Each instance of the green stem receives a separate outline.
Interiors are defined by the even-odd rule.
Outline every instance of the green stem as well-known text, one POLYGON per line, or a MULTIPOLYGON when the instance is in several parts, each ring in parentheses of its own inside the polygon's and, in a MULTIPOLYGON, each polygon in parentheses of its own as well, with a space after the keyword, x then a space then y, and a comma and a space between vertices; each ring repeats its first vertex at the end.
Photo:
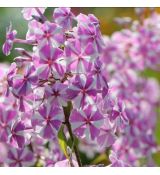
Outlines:
POLYGON ((82 167, 82 164, 80 158, 79 152, 74 140, 74 134, 73 134, 71 125, 69 121, 69 118, 72 106, 71 102, 69 102, 67 106, 68 107, 63 107, 64 112, 65 116, 65 122, 64 122, 67 127, 69 133, 73 146, 73 147, 75 154, 79 167, 82 167))
POLYGON ((78 149, 75 143, 74 142, 74 136, 73 135, 71 126, 69 122, 66 122, 66 125, 68 129, 72 143, 73 143, 73 146, 76 157, 79 167, 81 167, 82 166, 79 153, 78 149))

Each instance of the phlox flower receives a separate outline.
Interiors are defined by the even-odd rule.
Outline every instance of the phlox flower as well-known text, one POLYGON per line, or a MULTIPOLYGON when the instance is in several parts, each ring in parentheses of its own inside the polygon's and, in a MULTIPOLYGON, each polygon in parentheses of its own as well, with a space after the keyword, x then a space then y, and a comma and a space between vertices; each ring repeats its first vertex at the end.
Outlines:
POLYGON ((60 161, 65 160, 66 157, 64 155, 59 146, 58 141, 56 138, 54 140, 49 142, 48 145, 49 145, 48 148, 49 146, 49 151, 47 156, 45 156, 45 166, 49 167, 53 167, 56 163, 60 161))
POLYGON ((4 163, 6 159, 8 154, 8 150, 7 146, 5 142, 0 142, 0 146, 1 150, 0 155, 0 166, 2 164, 3 166, 3 161, 4 163))
POLYGON ((75 39, 71 39, 65 42, 65 53, 67 65, 67 69, 72 70, 72 72, 81 73, 89 72, 91 69, 94 62, 97 57, 97 54, 95 49, 94 48, 92 43, 89 43, 85 46, 83 46, 83 45, 79 40, 75 39))
POLYGON ((47 44, 53 45, 55 47, 59 47, 64 41, 64 37, 63 32, 61 27, 55 23, 52 23, 48 21, 46 21, 42 24, 36 21, 31 21, 29 24, 29 29, 27 35, 27 40, 31 39, 38 43, 42 48, 42 45, 47 44))
POLYGON ((13 78, 13 89, 12 89, 14 93, 18 96, 25 96, 29 94, 32 90, 33 84, 34 86, 37 82, 38 78, 36 74, 35 73, 35 67, 33 66, 28 65, 25 69, 24 72, 24 74, 16 74, 13 78))
POLYGON ((115 167, 127 167, 131 166, 127 163, 118 158, 118 157, 114 151, 113 150, 109 156, 109 160, 110 158, 111 164, 108 166, 115 167))
POLYGON ((89 25, 92 24, 96 27, 99 28, 100 26, 100 21, 97 19, 99 18, 95 18, 97 17, 92 14, 85 15, 85 14, 80 13, 76 18, 78 23, 81 24, 85 24, 89 25))
MULTIPOLYGON (((66 160, 64 160, 56 162, 54 166, 57 167, 71 167, 71 163, 70 162, 67 158, 66 160)), ((72 166, 77 167, 78 167, 78 165, 77 161, 73 160, 72 161, 73 166, 72 164, 72 166)))
POLYGON ((72 13, 70 8, 62 7, 61 8, 57 8, 54 10, 53 17, 54 21, 58 24, 65 30, 71 30, 72 28, 72 23, 74 18, 74 14, 72 13))
POLYGON ((72 83, 67 90, 67 94, 69 99, 73 100, 75 106, 79 108, 82 107, 84 107, 86 103, 89 104, 94 104, 93 96, 94 98, 97 94, 97 90, 96 90, 94 85, 94 81, 93 77, 89 76, 88 77, 84 75, 79 75, 77 76, 76 76, 74 81, 72 83))
POLYGON ((31 152, 28 148, 20 149, 11 148, 8 153, 8 156, 6 161, 9 166, 12 167, 20 167, 33 166, 35 162, 35 161, 34 157, 33 152, 31 152))
POLYGON ((115 123, 118 128, 120 127, 120 128, 124 126, 124 125, 128 125, 128 118, 126 114, 124 102, 123 102, 120 100, 118 100, 117 104, 112 110, 111 115, 109 115, 110 120, 115 123))
POLYGON ((47 44, 43 46, 38 50, 38 58, 36 58, 38 63, 37 66, 38 66, 36 71, 39 76, 40 79, 45 79, 49 78, 49 76, 53 75, 54 78, 59 78, 63 73, 63 69, 62 65, 57 60, 63 56, 63 51, 61 49, 52 47, 51 45, 47 44))
POLYGON ((3 53, 7 56, 9 55, 11 50, 12 50, 14 40, 16 37, 17 31, 16 30, 12 30, 12 25, 10 24, 11 25, 7 28, 6 35, 6 40, 4 44, 3 45, 2 49, 3 53))
POLYGON ((79 24, 78 22, 77 34, 80 41, 84 44, 92 43, 94 48, 95 48, 98 53, 101 52, 104 46, 104 42, 100 31, 99 28, 96 27, 94 23, 90 23, 89 25, 85 23, 81 22, 79 24))
POLYGON ((44 13, 46 8, 23 8, 22 12, 24 19, 29 20, 33 19, 33 14, 34 16, 38 16, 41 14, 39 14, 40 13, 43 14, 44 13), (40 12, 38 13, 38 11, 40 12))
POLYGON ((31 126, 28 126, 25 122, 18 119, 14 121, 13 121, 9 129, 8 138, 8 143, 14 147, 17 148, 22 148, 27 144, 28 144, 30 139, 32 130, 31 126))
POLYGON ((68 98, 67 100, 67 96, 66 91, 68 86, 62 83, 58 82, 57 82, 51 86, 46 86, 45 89, 45 97, 47 100, 48 101, 53 104, 59 106, 66 106, 68 98))
POLYGON ((8 109, 4 110, 4 105, 1 105, 0 108, 0 140, 6 142, 7 142, 8 138, 8 129, 9 129, 12 122, 17 116, 17 114, 16 110, 8 109))
POLYGON ((92 70, 89 75, 93 76, 94 78, 96 88, 102 91, 102 97, 104 98, 108 93, 108 89, 109 89, 106 76, 106 71, 104 71, 104 67, 101 65, 103 65, 101 61, 98 59, 97 59, 94 64, 94 68, 93 66, 92 70))
POLYGON ((116 156, 120 161, 120 162, 124 162, 129 164, 131 166, 136 166, 138 162, 136 161, 143 156, 145 155, 140 151, 139 147, 140 148, 141 143, 140 142, 142 141, 135 139, 134 138, 133 145, 129 138, 130 136, 129 137, 125 137, 121 136, 121 138, 120 136, 112 146, 112 149, 116 156), (125 144, 125 148, 124 146, 125 144))
POLYGON ((83 109, 84 110, 79 110, 73 109, 70 117, 70 121, 72 125, 73 130, 76 135, 80 137, 86 137, 87 139, 91 139, 93 140, 98 137, 98 136, 100 132, 100 127, 103 123, 103 119, 104 119, 102 115, 98 110, 93 108, 94 107, 89 106, 83 109))
POLYGON ((116 129, 114 125, 114 124, 111 123, 108 118, 105 118, 104 123, 101 127, 100 129, 100 133, 98 137, 97 138, 97 142, 100 147, 105 147, 103 148, 110 147, 115 142, 117 138, 115 134, 116 129))
POLYGON ((36 111, 32 119, 32 124, 35 129, 35 131, 43 137, 43 138, 48 139, 54 139, 52 138, 56 137, 58 130, 61 124, 64 120, 64 116, 63 111, 60 107, 48 105, 49 104, 45 104, 39 108, 37 113, 36 111))

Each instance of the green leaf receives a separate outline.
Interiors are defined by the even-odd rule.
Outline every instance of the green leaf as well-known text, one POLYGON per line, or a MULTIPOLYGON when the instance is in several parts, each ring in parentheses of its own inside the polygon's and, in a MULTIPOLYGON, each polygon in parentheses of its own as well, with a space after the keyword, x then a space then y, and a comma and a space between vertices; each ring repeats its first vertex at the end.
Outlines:
POLYGON ((68 120, 70 115, 70 114, 73 107, 71 101, 69 101, 68 100, 67 105, 66 107, 63 107, 63 109, 65 117, 67 117, 68 120))
POLYGON ((58 132, 58 141, 61 149, 66 157, 67 158, 69 159, 69 156, 67 152, 67 141, 66 137, 64 133, 64 125, 62 124, 58 132))
POLYGON ((154 153, 152 156, 153 159, 157 165, 158 166, 160 166, 160 152, 156 152, 158 153, 154 153))
POLYGON ((144 77, 149 77, 153 78, 151 77, 156 78, 160 83, 160 73, 159 75, 158 71, 155 71, 151 69, 146 69, 140 74, 144 77))
POLYGON ((43 166, 42 162, 38 161, 36 164, 36 167, 43 167, 43 166))
POLYGON ((93 160, 92 163, 93 164, 95 165, 101 163, 106 163, 108 160, 106 154, 102 154, 100 155, 93 160))
POLYGON ((160 126, 159 128, 160 124, 160 108, 158 108, 157 111, 157 115, 158 115, 156 123, 155 135, 157 143, 160 145, 160 126))
POLYGON ((78 138, 74 135, 74 142, 73 144, 71 139, 71 138, 68 139, 67 144, 70 148, 72 148, 74 143, 74 145, 78 146, 79 142, 78 138))
POLYGON ((35 163, 32 167, 43 167, 43 164, 39 158, 38 158, 35 163))

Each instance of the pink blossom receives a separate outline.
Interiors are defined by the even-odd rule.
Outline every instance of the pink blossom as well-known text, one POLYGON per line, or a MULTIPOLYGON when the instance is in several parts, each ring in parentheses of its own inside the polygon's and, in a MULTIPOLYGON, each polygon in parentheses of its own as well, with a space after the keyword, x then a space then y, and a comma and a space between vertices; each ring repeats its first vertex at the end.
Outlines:
POLYGON ((14 40, 16 36, 17 32, 16 30, 12 30, 12 25, 10 24, 11 25, 7 28, 6 35, 6 40, 4 44, 3 45, 2 49, 3 53, 7 56, 9 55, 11 50, 12 50, 14 40))
POLYGON ((94 80, 91 76, 87 77, 83 75, 79 75, 81 76, 76 76, 74 81, 67 91, 68 98, 73 100, 74 103, 78 108, 83 107, 84 107, 86 103, 92 104, 94 103, 93 98, 95 95, 96 97, 97 92, 95 88, 94 87, 94 80))
POLYGON ((78 110, 74 109, 71 114, 70 120, 72 124, 72 126, 74 130, 75 134, 81 137, 85 137, 90 138, 93 140, 98 136, 100 132, 99 127, 102 125, 103 121, 103 117, 101 113, 96 109, 93 109, 93 107, 89 106, 82 110, 78 110))
POLYGON ((66 8, 62 7, 61 8, 57 8, 55 9, 53 14, 53 18, 57 24, 58 24, 62 27, 63 27, 64 30, 71 30, 72 28, 72 24, 74 16, 74 14, 72 13, 70 8, 66 8))
POLYGON ((32 119, 32 124, 38 134, 39 134, 44 138, 48 139, 52 139, 57 136, 57 132, 60 126, 64 119, 64 115, 62 109, 60 107, 47 105, 48 104, 45 104, 39 108, 38 112, 35 113, 32 119))
POLYGON ((24 19, 29 20, 31 20, 33 18, 33 14, 34 16, 38 16, 41 14, 39 14, 40 13, 43 14, 44 13, 46 8, 23 8, 22 12, 24 19), (38 11, 40 12, 38 13, 38 11))
POLYGON ((71 39, 66 42, 65 43, 66 47, 65 48, 65 56, 67 57, 66 60, 67 64, 67 68, 68 70, 72 70, 74 72, 81 73, 88 72, 90 71, 92 66, 94 62, 97 57, 97 54, 95 48, 94 48, 92 43, 88 43, 84 48, 83 45, 79 40, 75 40, 71 39))
POLYGON ((30 166, 32 165, 33 167, 34 163, 34 158, 33 153, 26 148, 22 149, 18 149, 12 148, 8 153, 8 155, 7 162, 10 167, 17 167, 30 166))
MULTIPOLYGON (((60 161, 59 161, 53 166, 58 167, 71 167, 71 165, 68 159, 60 161)), ((74 167, 78 167, 78 163, 74 160, 72 160, 73 165, 74 167)))
POLYGON ((48 44, 46 45, 45 45, 41 48, 40 49, 38 55, 38 62, 37 73, 41 79, 50 78, 48 77, 52 75, 56 78, 59 78, 63 73, 63 68, 59 62, 58 63, 58 59, 62 57, 63 55, 63 51, 61 49, 52 47, 52 46, 48 44))
POLYGON ((67 88, 67 85, 64 84, 59 82, 56 82, 54 85, 50 86, 46 86, 45 89, 45 98, 52 103, 54 103, 54 105, 61 106, 59 105, 65 106, 67 105, 67 101, 68 101, 66 92, 67 88))

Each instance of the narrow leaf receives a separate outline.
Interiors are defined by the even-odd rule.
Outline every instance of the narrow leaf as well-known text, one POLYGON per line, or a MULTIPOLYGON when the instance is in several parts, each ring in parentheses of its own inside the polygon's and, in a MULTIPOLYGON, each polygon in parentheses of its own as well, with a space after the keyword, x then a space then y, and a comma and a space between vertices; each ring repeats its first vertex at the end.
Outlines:
POLYGON ((69 156, 67 152, 67 141, 66 137, 64 133, 64 126, 63 123, 58 132, 58 141, 61 149, 66 157, 67 158, 69 159, 69 156))

